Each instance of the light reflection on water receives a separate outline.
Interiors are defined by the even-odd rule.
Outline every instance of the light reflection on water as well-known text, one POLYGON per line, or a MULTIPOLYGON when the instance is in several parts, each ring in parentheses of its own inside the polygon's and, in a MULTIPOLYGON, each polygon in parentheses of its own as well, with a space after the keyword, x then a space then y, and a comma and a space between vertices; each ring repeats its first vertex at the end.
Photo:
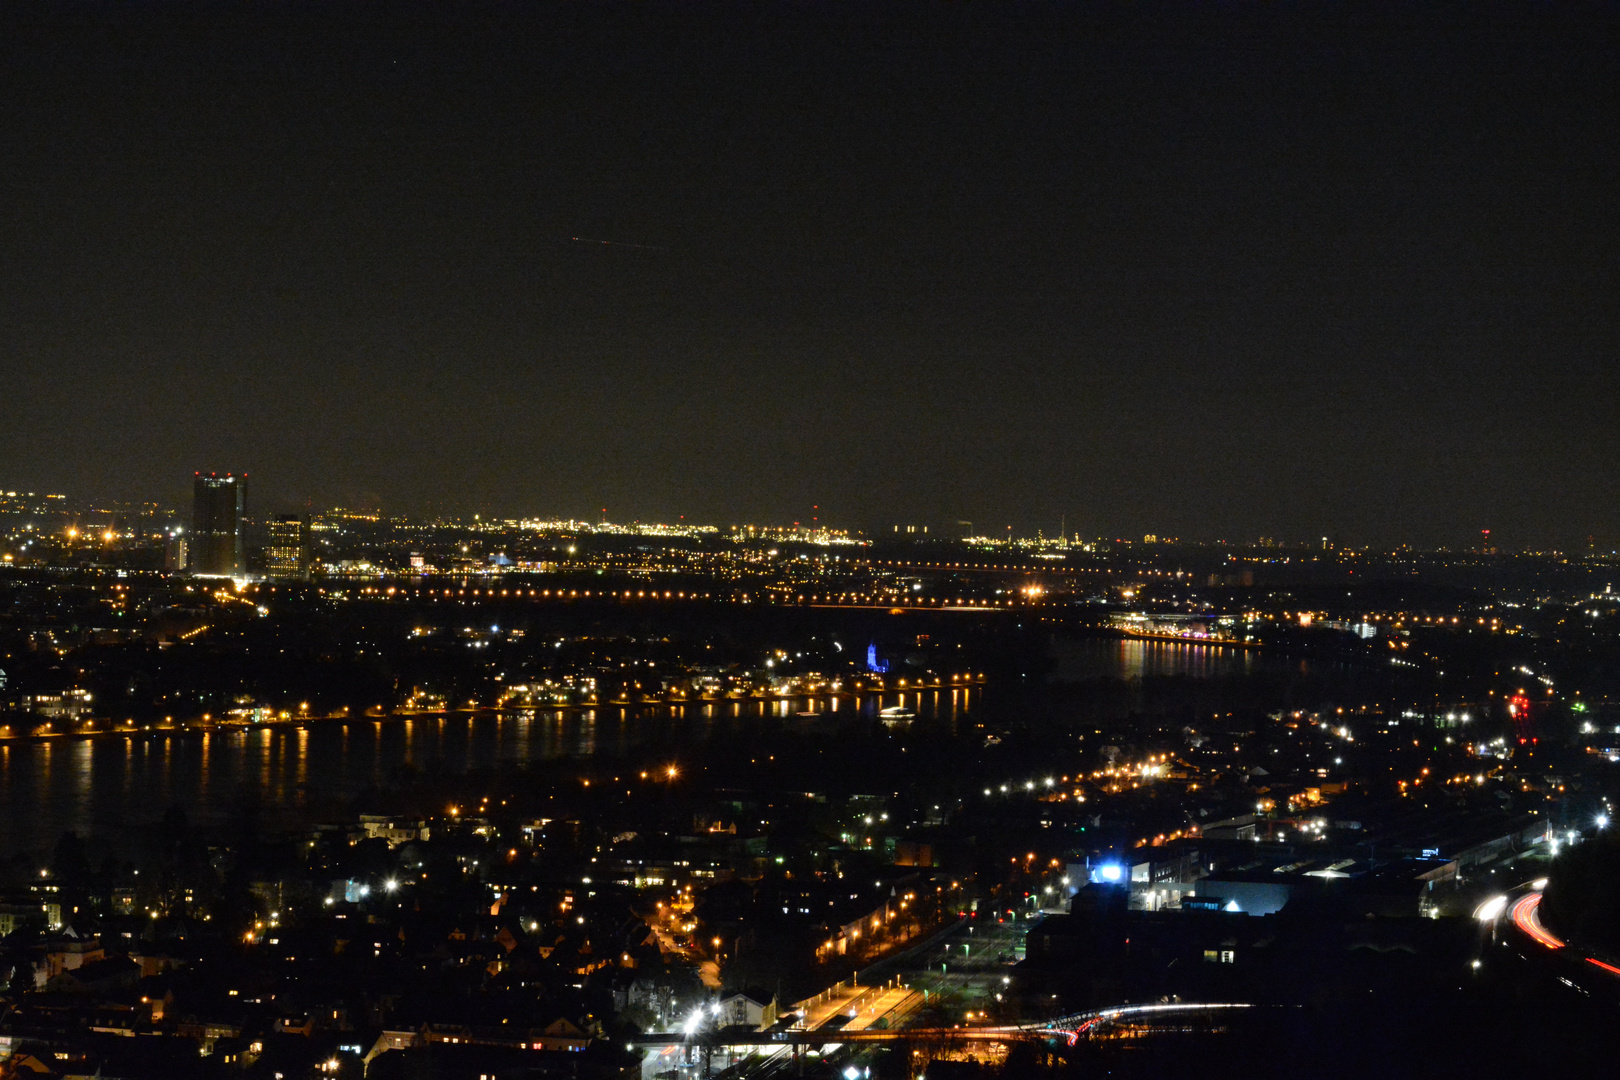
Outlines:
POLYGON ((1319 662, 1259 650, 1237 647, 1126 638, 1086 638, 1054 641, 1053 654, 1056 664, 1051 676, 1055 681, 1070 682, 1101 678, 1133 680, 1152 676, 1175 676, 1201 678, 1241 676, 1272 672, 1321 670, 1319 662))
MULTIPOLYGON (((621 754, 644 742, 692 742, 762 724, 807 731, 875 717, 880 708, 897 705, 916 711, 919 728, 940 724, 950 731, 977 703, 981 690, 948 688, 864 697, 707 702, 661 707, 606 706, 590 709, 412 716, 254 729, 232 729, 0 743, 0 853, 47 850, 67 828, 117 844, 128 842, 172 805, 182 805, 197 822, 219 823, 245 801, 258 803, 267 824, 292 824, 336 813, 357 794, 397 783, 403 771, 484 771, 518 763, 621 754)), ((1322 670, 1317 662, 1228 647, 1137 640, 1085 639, 1056 642, 1054 680, 1133 679, 1156 676, 1235 677, 1276 672, 1322 670)))
POLYGON ((346 801, 367 790, 392 786, 405 771, 483 771, 526 762, 619 755, 646 741, 693 742, 763 722, 778 728, 813 730, 827 723, 874 717, 883 706, 902 705, 917 712, 920 721, 953 727, 981 691, 941 689, 848 698, 710 702, 664 707, 605 706, 601 708, 413 716, 244 729, 236 728, 0 743, 0 853, 47 850, 69 828, 117 845, 131 842, 172 805, 183 806, 194 821, 218 824, 244 803, 258 804, 265 823, 290 825, 339 812, 346 801))

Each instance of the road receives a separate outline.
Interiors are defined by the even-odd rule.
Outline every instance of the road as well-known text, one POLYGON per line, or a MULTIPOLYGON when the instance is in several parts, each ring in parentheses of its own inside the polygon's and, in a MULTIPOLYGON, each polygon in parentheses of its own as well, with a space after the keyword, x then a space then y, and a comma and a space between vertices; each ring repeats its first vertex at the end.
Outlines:
POLYGON ((1565 943, 1544 929, 1539 920, 1539 907, 1543 893, 1533 892, 1524 896, 1514 903, 1509 910, 1511 920, 1522 932, 1538 943, 1550 949, 1562 949, 1565 943))
POLYGON ((1504 920, 1526 945, 1533 944, 1541 948, 1520 953, 1528 959, 1538 955, 1561 961, 1554 970, 1554 975, 1561 983, 1582 994, 1600 994, 1610 997, 1620 994, 1620 985, 1614 981, 1620 977, 1620 964, 1610 962, 1620 958, 1597 956, 1556 936, 1543 926, 1540 917, 1540 909, 1543 893, 1539 887, 1545 883, 1538 881, 1519 897, 1509 899, 1496 916, 1499 928, 1504 920))

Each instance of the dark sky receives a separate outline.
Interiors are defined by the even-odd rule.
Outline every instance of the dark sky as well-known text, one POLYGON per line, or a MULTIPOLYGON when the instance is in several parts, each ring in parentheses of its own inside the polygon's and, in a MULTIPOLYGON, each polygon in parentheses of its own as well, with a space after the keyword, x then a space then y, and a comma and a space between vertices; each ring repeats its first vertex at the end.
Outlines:
POLYGON ((8 7, 0 32, 0 486, 182 500, 193 469, 248 470, 258 511, 372 499, 388 509, 741 522, 822 519, 857 528, 972 520, 981 531, 1077 529, 1089 535, 1273 536, 1463 544, 1487 526, 1508 546, 1620 540, 1619 14, 1614 6, 1530 5, 1414 13, 1414 5, 987 5, 667 7, 307 7, 8 7))

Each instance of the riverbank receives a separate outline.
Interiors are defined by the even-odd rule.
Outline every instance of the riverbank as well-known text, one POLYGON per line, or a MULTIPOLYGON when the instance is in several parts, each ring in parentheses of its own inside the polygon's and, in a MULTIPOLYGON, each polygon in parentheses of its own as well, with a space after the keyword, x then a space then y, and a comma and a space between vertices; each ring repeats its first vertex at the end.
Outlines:
POLYGON ((471 705, 459 708, 376 708, 354 713, 347 709, 325 713, 263 708, 262 714, 239 718, 204 716, 139 723, 98 717, 18 719, 0 725, 0 743, 86 739, 154 733, 210 732, 301 728, 309 725, 365 721, 379 722, 442 717, 518 716, 540 714, 566 715, 611 710, 622 712, 701 709, 732 705, 739 716, 743 705, 758 709, 759 715, 815 717, 859 714, 866 704, 875 702, 874 715, 891 698, 894 704, 905 705, 907 695, 982 690, 987 681, 982 674, 970 674, 930 680, 897 679, 893 685, 855 691, 713 695, 667 695, 538 704, 471 705), (31 728, 22 731, 21 723, 33 723, 31 728))

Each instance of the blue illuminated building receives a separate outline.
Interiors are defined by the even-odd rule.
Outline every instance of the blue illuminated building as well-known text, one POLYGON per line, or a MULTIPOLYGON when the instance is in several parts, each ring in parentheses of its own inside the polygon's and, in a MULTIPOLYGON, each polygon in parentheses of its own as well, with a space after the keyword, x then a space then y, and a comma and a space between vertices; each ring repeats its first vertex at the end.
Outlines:
POLYGON ((889 663, 885 661, 879 661, 875 643, 870 643, 867 652, 867 665, 870 673, 887 673, 889 669, 889 663))

